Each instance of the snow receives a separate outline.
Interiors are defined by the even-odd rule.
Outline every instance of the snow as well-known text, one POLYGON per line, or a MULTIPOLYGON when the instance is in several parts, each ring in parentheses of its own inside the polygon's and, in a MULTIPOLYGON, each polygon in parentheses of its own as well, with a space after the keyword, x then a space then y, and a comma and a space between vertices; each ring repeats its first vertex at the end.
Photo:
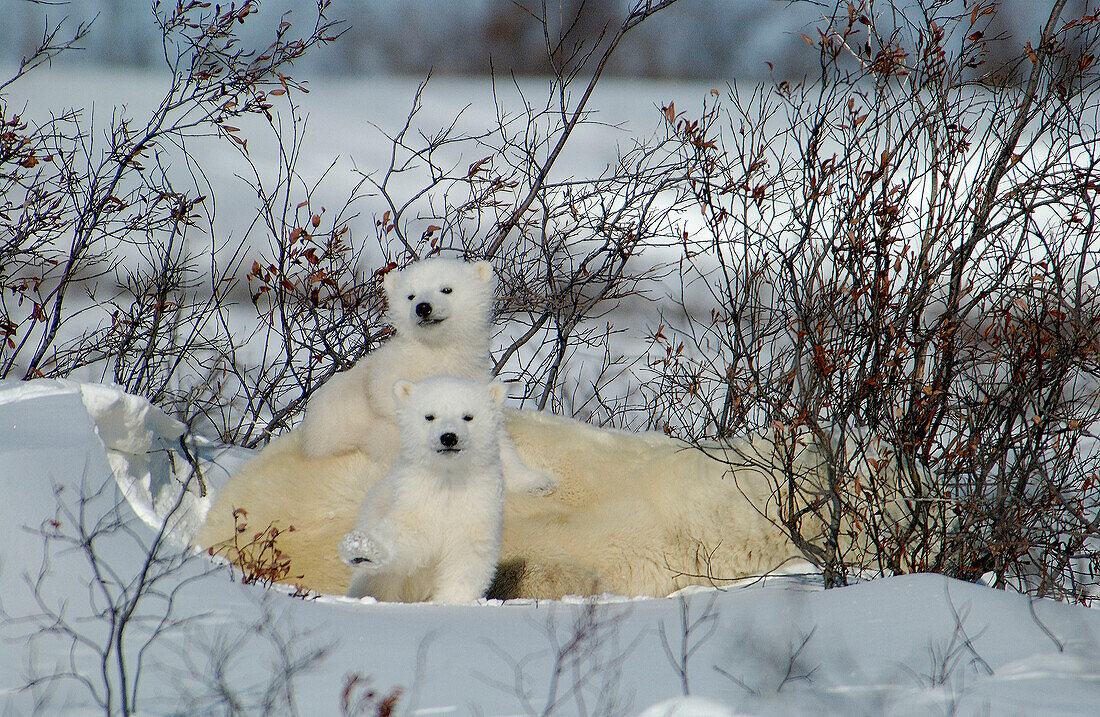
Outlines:
POLYGON ((726 707, 704 698, 691 697, 674 698, 650 707, 640 714, 640 717, 735 717, 735 713, 726 707))
MULTIPOLYGON (((614 714, 693 717, 750 714, 922 714, 957 713, 1093 714, 1100 695, 1100 611, 1017 595, 930 575, 902 576, 823 592, 815 575, 795 570, 721 591, 694 588, 665 599, 577 598, 560 601, 485 601, 469 606, 399 605, 329 596, 294 598, 281 589, 242 585, 201 554, 173 561, 182 549, 178 541, 162 546, 155 587, 139 601, 122 640, 142 714, 221 712, 229 693, 250 712, 287 712, 284 694, 305 714, 337 714, 348 675, 360 675, 381 696, 400 686, 399 707, 407 714, 614 714), (155 621, 170 606, 175 623, 168 628, 155 621), (290 686, 280 693, 277 677, 290 672, 290 686)), ((38 689, 20 689, 30 680, 73 669, 98 685, 103 664, 94 648, 110 639, 109 606, 126 606, 167 509, 177 503, 176 481, 189 473, 178 442, 182 427, 147 403, 110 386, 39 380, 0 383, 0 524, 7 528, 0 550, 0 665, 0 714, 29 714, 41 697, 49 714, 84 714, 97 709, 88 689, 75 679, 42 683, 38 689), (92 541, 102 584, 95 577, 81 542, 63 543, 79 526, 113 528, 92 541), (59 616, 87 641, 75 641, 58 630, 59 616)), ((184 519, 171 525, 178 539, 196 523, 208 499, 248 452, 197 442, 193 446, 210 491, 178 504, 184 519)))

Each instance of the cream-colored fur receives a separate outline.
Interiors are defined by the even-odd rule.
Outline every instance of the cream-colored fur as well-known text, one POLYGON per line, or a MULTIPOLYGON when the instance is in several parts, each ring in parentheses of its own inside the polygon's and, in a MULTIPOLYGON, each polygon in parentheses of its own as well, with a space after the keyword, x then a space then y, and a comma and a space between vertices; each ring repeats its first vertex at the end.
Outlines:
MULTIPOLYGON (((773 521, 779 462, 788 456, 805 485, 822 482, 817 460, 809 449, 778 453, 764 436, 739 441, 719 460, 664 436, 607 430, 549 414, 508 411, 507 428, 523 460, 533 468, 553 472, 560 482, 555 494, 538 498, 510 493, 506 498, 500 570, 489 595, 499 597, 543 597, 610 592, 628 595, 666 595, 689 584, 722 584, 727 580, 768 572, 802 553, 773 521)), ((292 559, 292 574, 303 574, 302 583, 321 592, 343 594, 348 588, 349 570, 340 561, 335 547, 354 524, 361 499, 387 469, 360 452, 319 460, 309 458, 300 450, 301 431, 293 431, 272 443, 244 466, 219 495, 196 542, 207 547, 232 535, 232 509, 246 507, 251 525, 262 527, 272 520, 297 529, 280 537, 280 546, 292 559)), ((819 526, 808 520, 802 534, 811 540, 819 526)))
POLYGON ((500 554, 504 488, 500 457, 501 406, 506 393, 505 385, 448 377, 433 377, 417 383, 396 381, 394 391, 403 450, 391 470, 368 491, 355 526, 339 543, 339 556, 353 570, 347 595, 354 597, 372 596, 380 600, 466 603, 484 596, 493 577, 500 554))
MULTIPOLYGON (((489 352, 490 326, 495 278, 491 264, 485 261, 471 262, 437 257, 413 263, 404 270, 387 273, 383 280, 387 303, 387 314, 397 331, 394 337, 358 361, 353 367, 332 377, 311 397, 300 428, 302 450, 307 457, 322 458, 360 450, 376 461, 390 461, 401 449, 395 417, 392 390, 396 380, 418 381, 430 376, 447 375, 486 381, 490 380, 489 352)), ((507 437, 503 437, 500 449, 508 489, 542 495, 554 490, 553 476, 524 466, 507 437)))

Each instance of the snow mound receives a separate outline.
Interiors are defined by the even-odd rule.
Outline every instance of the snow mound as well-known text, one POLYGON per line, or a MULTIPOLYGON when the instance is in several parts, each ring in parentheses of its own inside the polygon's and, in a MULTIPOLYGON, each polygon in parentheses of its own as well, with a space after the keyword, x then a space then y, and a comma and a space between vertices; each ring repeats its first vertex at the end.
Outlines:
POLYGON ((58 379, 24 382, 0 381, 0 407, 50 396, 78 395, 92 423, 116 482, 134 512, 149 526, 158 529, 171 516, 170 534, 182 544, 187 544, 204 519, 214 493, 251 454, 245 449, 220 445, 198 436, 188 435, 184 424, 166 414, 144 398, 126 393, 121 387, 108 384, 86 383, 58 379))
POLYGON ((454 606, 379 603, 329 596, 305 600, 238 581, 200 555, 161 549, 155 565, 147 552, 162 534, 166 506, 179 505, 188 519, 172 526, 181 536, 200 519, 207 498, 192 466, 198 466, 209 495, 248 454, 194 439, 165 414, 115 387, 56 381, 0 382, 0 580, 0 666, 0 714, 101 714, 103 666, 128 661, 131 692, 141 714, 219 714, 239 705, 244 713, 263 715, 267 697, 277 694, 284 712, 339 714, 341 694, 360 683, 382 696, 399 687, 402 714, 609 714, 680 717, 800 714, 971 714, 1094 715, 1100 695, 1100 612, 929 575, 900 576, 824 591, 807 575, 782 575, 720 591, 685 590, 672 598, 494 602, 454 606), (111 618, 133 615, 124 634, 113 629, 111 618), (80 537, 89 529, 103 533, 93 544, 80 537))
POLYGON ((738 713, 725 706, 701 697, 683 697, 669 700, 656 704, 640 713, 639 717, 736 717, 742 713, 738 713))

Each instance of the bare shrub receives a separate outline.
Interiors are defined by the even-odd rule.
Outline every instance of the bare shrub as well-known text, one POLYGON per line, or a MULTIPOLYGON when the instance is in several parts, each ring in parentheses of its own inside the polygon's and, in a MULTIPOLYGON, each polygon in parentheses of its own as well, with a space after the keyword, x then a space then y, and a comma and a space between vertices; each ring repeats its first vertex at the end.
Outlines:
POLYGON ((1032 40, 997 37, 989 30, 996 4, 955 5, 931 0, 906 8, 840 1, 808 42, 820 55, 820 76, 747 90, 733 85, 726 98, 710 97, 697 120, 667 107, 668 119, 691 162, 697 227, 683 264, 684 311, 653 334, 654 377, 647 388, 668 432, 697 441, 726 438, 747 430, 765 430, 781 444, 807 443, 823 460, 824 481, 804 482, 793 470, 779 479, 769 513, 824 569, 827 584, 843 584, 852 570, 885 573, 934 570, 971 580, 990 570, 995 584, 1078 600, 1100 566, 1097 540, 1100 515, 1096 489, 1100 308, 1096 240, 1098 76, 1095 63, 1098 27, 1095 15, 1063 17, 1064 2, 1054 2, 1047 23, 1032 40), (985 67, 991 48, 1016 47, 1016 60, 1006 67, 985 67), (897 523, 887 519, 899 501, 906 502, 913 519, 897 523))
POLYGON ((505 646, 489 644, 498 657, 509 665, 514 679, 509 682, 477 672, 478 677, 488 685, 514 697, 524 714, 547 716, 563 714, 590 715, 616 715, 629 713, 630 703, 619 694, 624 663, 641 640, 640 635, 623 645, 622 626, 630 610, 601 604, 594 597, 566 613, 571 619, 560 625, 554 614, 547 619, 544 628, 547 646, 517 659, 505 646), (549 670, 544 676, 542 669, 549 670))
POLYGON ((698 616, 693 617, 690 603, 687 597, 682 594, 678 596, 679 616, 679 644, 675 650, 669 638, 669 633, 676 635, 675 631, 666 630, 666 625, 662 619, 658 629, 662 647, 667 658, 680 680, 682 695, 691 695, 689 666, 693 655, 716 634, 719 626, 719 614, 714 606, 720 593, 713 592, 698 616))
POLYGON ((214 235, 208 185, 189 147, 198 137, 215 135, 246 153, 247 141, 234 124, 252 117, 275 123, 274 104, 302 87, 288 75, 290 64, 310 50, 334 39, 337 25, 326 18, 330 0, 318 0, 308 33, 295 35, 288 20, 278 22, 269 45, 249 48, 242 40, 241 27, 260 12, 256 1, 224 8, 200 2, 154 3, 153 11, 163 37, 163 61, 170 74, 160 103, 146 117, 136 118, 118 109, 104 128, 82 110, 69 110, 34 123, 13 113, 6 93, 53 57, 75 46, 91 29, 83 24, 66 36, 63 22, 49 25, 38 49, 0 87, 0 290, 0 377, 51 377, 71 375, 78 370, 96 371, 191 422, 219 400, 220 374, 237 346, 225 315, 242 257, 240 247, 224 247, 214 235))
POLYGON ((297 626, 278 610, 279 605, 271 593, 263 592, 255 596, 256 617, 243 623, 212 630, 205 625, 188 633, 186 647, 180 655, 183 665, 169 676, 178 700, 175 709, 194 713, 238 715, 265 714, 307 715, 311 709, 300 710, 298 689, 302 676, 319 669, 330 654, 333 646, 331 642, 319 640, 314 632, 297 626), (263 666, 256 675, 249 675, 242 664, 263 666))
POLYGON ((380 694, 370 687, 370 680, 358 673, 346 675, 340 701, 341 714, 349 717, 359 715, 364 715, 380 717, 392 717, 403 694, 402 688, 396 687, 386 694, 380 694))
MULTIPOLYGON (((269 588, 276 584, 301 580, 303 575, 291 576, 291 558, 278 547, 278 539, 283 532, 294 532, 294 525, 289 525, 284 529, 270 523, 260 531, 248 535, 247 512, 242 507, 233 511, 234 525, 233 537, 209 547, 207 554, 224 558, 240 570, 240 583, 247 585, 258 585, 269 588)), ((308 598, 312 594, 296 581, 292 597, 308 598)))
POLYGON ((677 244, 680 238, 671 212, 684 193, 676 191, 686 167, 677 155, 675 142, 667 133, 621 151, 617 162, 597 178, 575 178, 557 164, 565 147, 584 126, 597 123, 586 107, 608 61, 628 32, 673 2, 634 2, 618 27, 608 24, 595 34, 580 20, 584 4, 570 4, 560 17, 544 6, 525 8, 540 30, 552 71, 544 95, 527 97, 518 83, 513 87, 522 110, 510 114, 499 94, 510 91, 495 78, 496 124, 482 131, 466 134, 457 129, 460 117, 436 132, 415 129, 424 85, 419 88, 404 127, 387 137, 393 148, 389 165, 366 177, 386 208, 377 218, 378 242, 389 262, 398 264, 444 250, 495 260, 502 286, 497 309, 504 325, 494 357, 495 372, 516 384, 523 403, 613 424, 627 420, 615 403, 601 404, 598 389, 617 375, 628 373, 629 364, 611 351, 611 341, 621 332, 602 319, 623 301, 635 299, 668 268, 659 262, 641 260, 645 247, 677 244), (607 363, 583 380, 565 368, 580 351, 606 353, 607 363))
POLYGON ((258 446, 295 422, 313 391, 337 371, 348 367, 387 337, 378 277, 390 268, 439 250, 497 259, 504 285, 499 308, 512 321, 497 355, 497 371, 523 383, 523 395, 536 404, 617 421, 615 412, 589 399, 570 404, 577 384, 565 367, 577 348, 601 348, 617 331, 594 321, 621 300, 635 295, 654 269, 637 261, 643 246, 672 235, 667 206, 656 199, 678 178, 673 144, 638 145, 600 178, 578 180, 559 172, 557 160, 577 129, 593 121, 585 106, 612 55, 628 32, 675 1, 633 3, 615 20, 605 12, 595 27, 584 3, 524 9, 541 32, 552 75, 542 102, 522 98, 524 110, 512 116, 499 107, 497 126, 466 136, 451 126, 434 133, 415 128, 420 92, 402 130, 392 137, 391 166, 365 172, 337 204, 320 200, 325 177, 307 179, 299 168, 305 126, 298 99, 307 89, 289 76, 290 63, 339 35, 339 23, 328 19, 329 0, 318 0, 307 33, 295 36, 288 16, 279 21, 269 46, 248 47, 239 26, 266 20, 256 1, 226 8, 196 2, 154 5, 170 79, 162 101, 147 118, 115 113, 100 144, 91 118, 72 110, 35 125, 11 115, 3 91, 89 32, 83 25, 67 38, 55 23, 37 52, 0 89, 5 124, 0 225, 4 249, 0 270, 0 376, 61 376, 98 374, 154 401, 193 428, 241 445, 258 446), (230 242, 213 235, 213 198, 192 141, 215 134, 239 157, 243 176, 256 191, 256 211, 243 233, 230 242), (381 264, 372 266, 367 244, 350 234, 360 200, 371 190, 383 207, 374 215, 381 264), (250 153, 248 141, 260 133, 274 141, 278 170, 270 173, 250 153), (256 313, 236 304, 246 290, 256 313))
POLYGON ((317 194, 329 194, 323 184, 336 165, 334 160, 318 179, 307 181, 298 168, 303 149, 305 121, 293 91, 288 88, 282 111, 265 127, 279 159, 276 173, 260 168, 244 143, 237 143, 234 148, 256 193, 256 211, 240 243, 238 270, 244 270, 243 288, 247 290, 254 312, 222 301, 216 315, 229 340, 223 351, 211 355, 204 369, 217 386, 204 395, 202 419, 226 441, 251 447, 260 446, 299 417, 313 391, 335 372, 348 368, 391 334, 382 317, 383 303, 380 278, 384 272, 370 270, 363 243, 352 242, 350 224, 356 217, 364 179, 359 179, 331 210, 322 205, 317 194))
POLYGON ((177 607, 178 597, 194 582, 203 578, 205 573, 186 570, 187 554, 169 539, 169 519, 150 538, 134 526, 137 518, 128 512, 111 479, 100 487, 84 485, 77 496, 57 488, 57 509, 54 517, 44 521, 38 531, 42 540, 42 566, 37 575, 27 577, 35 611, 24 615, 0 613, 8 637, 21 636, 27 641, 30 673, 25 689, 34 695, 39 708, 48 708, 51 692, 72 682, 81 687, 92 703, 106 713, 133 714, 140 701, 145 656, 156 645, 172 639, 193 620, 177 607), (81 567, 90 577, 87 605, 71 604, 63 598, 69 591, 57 582, 73 580, 70 574, 58 575, 54 563, 73 551, 80 557, 81 567), (70 657, 67 665, 39 666, 36 658, 40 648, 49 655, 52 645, 64 645, 70 657), (122 566, 109 553, 128 554, 135 548, 145 555, 145 562, 122 566))
MULTIPOLYGON (((289 87, 269 127, 279 152, 279 170, 273 178, 258 167, 242 139, 235 142, 257 196, 256 216, 233 259, 245 272, 256 320, 238 332, 223 300, 209 310, 224 339, 191 374, 203 377, 199 391, 189 395, 190 426, 210 428, 227 441, 255 447, 294 423, 314 390, 336 372, 347 368, 391 335, 383 314, 380 276, 413 260, 440 252, 494 259, 502 285, 497 305, 502 327, 494 354, 495 372, 516 383, 521 402, 621 425, 629 419, 618 408, 627 390, 620 388, 606 401, 599 388, 627 375, 632 358, 610 346, 621 330, 600 319, 625 300, 638 300, 652 281, 668 273, 665 264, 640 259, 645 247, 681 241, 670 210, 687 195, 677 190, 685 170, 675 138, 666 133, 622 152, 618 162, 598 178, 573 178, 557 166, 563 150, 578 130, 596 122, 585 107, 611 56, 629 31, 673 2, 634 2, 620 20, 596 33, 579 20, 583 2, 562 15, 544 7, 530 7, 554 67, 543 98, 536 102, 515 85, 523 109, 512 115, 498 102, 495 125, 469 134, 459 129, 461 116, 440 128, 424 128, 420 115, 427 80, 419 86, 402 127, 383 138, 391 148, 389 165, 362 172, 336 211, 326 210, 319 198, 325 176, 307 183, 298 167, 302 145, 300 110, 289 87), (373 207, 374 247, 350 232, 366 197, 373 207), (604 364, 583 380, 568 368, 580 351, 604 353, 604 364), (254 234, 266 236, 266 247, 253 241, 254 234)), ((223 296, 235 279, 227 274, 223 296)))

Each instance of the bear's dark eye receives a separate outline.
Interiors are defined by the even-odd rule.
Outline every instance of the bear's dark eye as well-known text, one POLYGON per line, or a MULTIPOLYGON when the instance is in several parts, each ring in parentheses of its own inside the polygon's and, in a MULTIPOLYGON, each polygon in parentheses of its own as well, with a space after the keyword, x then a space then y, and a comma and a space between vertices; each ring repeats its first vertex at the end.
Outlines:
POLYGON ((442 294, 451 294, 453 290, 451 287, 444 287, 440 290, 442 294))
POLYGON ((469 414, 467 414, 463 416, 463 420, 467 422, 469 422, 473 420, 474 416, 469 414))
POLYGON ((435 420, 435 418, 436 418, 434 414, 429 414, 425 415, 425 420, 430 422, 435 420))
POLYGON ((409 294, 407 298, 410 301, 414 300, 415 296, 415 294, 409 294))

